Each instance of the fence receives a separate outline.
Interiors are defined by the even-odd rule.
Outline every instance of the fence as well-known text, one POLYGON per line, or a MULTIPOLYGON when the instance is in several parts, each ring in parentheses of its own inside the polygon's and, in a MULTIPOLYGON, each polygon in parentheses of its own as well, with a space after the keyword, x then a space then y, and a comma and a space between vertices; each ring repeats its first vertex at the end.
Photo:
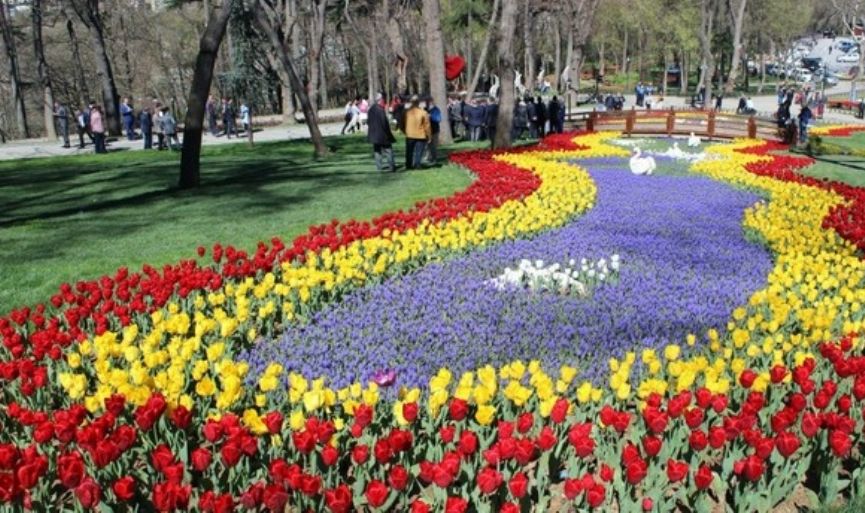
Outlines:
POLYGON ((631 110, 598 112, 594 111, 570 115, 570 120, 582 125, 589 131, 601 131, 608 130, 619 131, 628 136, 636 134, 645 135, 688 135, 692 133, 707 139, 730 139, 746 137, 773 140, 781 140, 781 135, 774 120, 749 116, 702 110, 637 110, 633 108, 631 110))

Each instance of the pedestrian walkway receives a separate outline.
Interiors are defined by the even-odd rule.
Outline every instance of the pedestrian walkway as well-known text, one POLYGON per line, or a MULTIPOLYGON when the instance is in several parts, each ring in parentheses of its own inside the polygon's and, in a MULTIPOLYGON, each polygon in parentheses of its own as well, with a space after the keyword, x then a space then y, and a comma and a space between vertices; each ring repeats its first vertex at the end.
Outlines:
MULTIPOLYGON (((51 141, 43 138, 39 139, 16 140, 0 145, 0 160, 8 160, 86 154, 90 154, 94 151, 91 142, 85 137, 86 145, 84 149, 80 149, 77 144, 77 134, 70 134, 70 138, 73 144, 71 148, 63 148, 61 140, 51 141)), ((308 127, 301 122, 297 124, 263 127, 254 131, 254 142, 280 141, 301 139, 309 137, 308 127)), ((114 151, 143 150, 143 143, 141 139, 130 141, 124 137, 120 137, 114 140, 109 140, 108 149, 114 151)), ((205 146, 248 142, 245 135, 239 138, 215 137, 205 132, 201 143, 205 146)), ((329 122, 318 125, 323 136, 338 135, 343 122, 329 122)), ((329 111, 322 111, 321 115, 326 119, 333 119, 329 111)), ((154 145, 156 138, 154 133, 154 145)))

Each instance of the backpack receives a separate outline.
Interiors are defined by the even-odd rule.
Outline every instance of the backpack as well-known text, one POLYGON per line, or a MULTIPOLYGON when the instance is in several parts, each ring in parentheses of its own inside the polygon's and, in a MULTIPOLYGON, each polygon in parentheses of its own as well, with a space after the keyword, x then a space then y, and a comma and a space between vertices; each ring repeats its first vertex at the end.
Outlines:
POLYGON ((434 107, 430 112, 430 119, 431 123, 440 123, 442 118, 441 117, 441 110, 436 107, 434 107))

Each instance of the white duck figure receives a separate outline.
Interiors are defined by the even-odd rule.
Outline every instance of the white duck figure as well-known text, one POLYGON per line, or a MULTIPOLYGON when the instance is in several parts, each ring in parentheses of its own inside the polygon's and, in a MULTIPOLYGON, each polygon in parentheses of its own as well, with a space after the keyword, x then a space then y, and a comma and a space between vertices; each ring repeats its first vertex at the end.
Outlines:
POLYGON ((678 147, 678 142, 674 142, 672 147, 668 149, 665 153, 665 155, 671 158, 676 159, 683 159, 688 158, 688 155, 682 150, 678 147))
POLYGON ((525 86, 522 83, 522 75, 519 71, 515 70, 514 87, 518 98, 522 98, 525 94, 526 90, 525 86))
POLYGON ((636 175, 651 175, 656 168, 656 162, 652 156, 647 156, 645 157, 641 156, 641 151, 639 147, 636 147, 629 163, 631 172, 636 175))
POLYGON ((688 147, 699 147, 701 143, 701 141, 700 137, 696 136, 695 136, 694 132, 691 132, 689 137, 688 140, 688 147))
POLYGON ((489 96, 492 98, 497 98, 498 93, 500 86, 500 78, 496 75, 492 75, 491 80, 492 84, 489 90, 489 96))

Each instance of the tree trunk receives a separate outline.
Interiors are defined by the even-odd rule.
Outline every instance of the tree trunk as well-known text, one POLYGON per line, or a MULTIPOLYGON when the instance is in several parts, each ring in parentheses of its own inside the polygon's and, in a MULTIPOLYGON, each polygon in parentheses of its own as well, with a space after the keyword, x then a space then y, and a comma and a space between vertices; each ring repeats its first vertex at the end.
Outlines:
POLYGON ((680 95, 687 95, 688 89, 689 78, 690 70, 690 60, 689 56, 687 52, 683 50, 681 54, 680 73, 680 95))
POLYGON ((308 128, 316 157, 324 157, 328 152, 319 128, 317 115, 309 96, 301 81, 290 56, 292 51, 289 45, 295 27, 294 23, 289 26, 286 37, 280 37, 280 26, 272 22, 264 8, 264 0, 258 0, 254 12, 257 24, 267 37, 272 49, 275 53, 296 94, 304 115, 304 119, 308 128))
POLYGON ((761 75, 760 79, 760 83, 757 90, 757 94, 761 94, 765 86, 766 78, 766 70, 765 53, 761 46, 760 51, 760 71, 761 75))
POLYGON ((665 50, 664 53, 664 57, 663 61, 664 69, 662 74, 662 78, 663 82, 661 88, 664 98, 668 95, 667 91, 667 87, 669 76, 668 72, 670 59, 669 58, 669 51, 665 50))
POLYGON ((525 83, 526 91, 532 91, 534 83, 535 65, 534 30, 534 16, 531 7, 531 0, 523 0, 524 4, 524 11, 523 34, 525 47, 524 52, 524 70, 523 74, 525 83))
MULTIPOLYGON (((580 78, 584 55, 584 48, 590 34, 595 12, 596 12, 599 0, 571 0, 572 8, 570 15, 571 26, 573 35, 572 43, 573 49, 568 65, 570 68, 570 79, 573 84, 576 84, 575 89, 579 89, 580 78)), ((576 103, 576 96, 573 96, 574 103, 576 103)))
POLYGON ((80 49, 78 39, 74 28, 74 24, 68 12, 64 10, 64 15, 66 18, 66 26, 68 35, 70 40, 70 44, 75 72, 76 89, 78 93, 79 108, 85 106, 89 99, 90 94, 87 86, 87 82, 84 75, 84 68, 80 53, 80 49))
POLYGON ((367 78, 368 84, 368 98, 370 102, 374 101, 375 96, 380 90, 378 78, 378 58, 377 35, 376 31, 374 30, 375 24, 370 22, 369 38, 370 40, 367 46, 367 60, 368 74, 367 78))
POLYGON ((495 138, 493 142, 494 148, 506 148, 511 146, 511 135, 515 98, 514 77, 514 61, 513 42, 515 30, 515 21, 518 7, 517 0, 502 0, 502 13, 497 44, 498 56, 498 68, 501 79, 499 104, 495 138))
POLYGON ((206 100, 209 94, 213 75, 213 71, 219 48, 225 34, 231 10, 233 0, 225 0, 223 5, 217 16, 211 16, 210 21, 200 41, 198 54, 187 104, 187 109, 184 125, 184 134, 181 158, 180 179, 179 184, 181 188, 193 188, 198 186, 200 182, 200 157, 202 142, 202 134, 206 100))
POLYGON ((38 78, 43 90, 43 108, 46 136, 51 140, 56 139, 57 133, 54 121, 54 98, 52 84, 45 56, 42 33, 43 12, 43 5, 42 0, 32 0, 31 8, 32 34, 34 49, 34 56, 36 60, 37 74, 38 78))
POLYGON ((713 0, 701 0, 701 26, 698 32, 698 36, 701 48, 701 70, 700 79, 698 85, 698 92, 702 86, 705 88, 704 103, 704 108, 708 107, 712 97, 712 79, 715 69, 715 60, 712 51, 713 28, 714 22, 714 10, 713 0))
MULTIPOLYGON (((562 91, 562 83, 561 76, 563 71, 562 68, 562 48, 561 25, 561 20, 556 16, 553 23, 554 29, 553 40, 555 45, 554 52, 554 72, 555 86, 557 91, 562 91)), ((546 63, 542 62, 540 67, 543 69, 546 63)))
POLYGON ((18 65, 16 48, 14 39, 11 28, 10 21, 7 16, 7 6, 5 0, 0 0, 0 32, 2 32, 2 41, 7 58, 10 82, 11 94, 15 109, 17 130, 19 137, 25 138, 29 138, 29 129, 27 121, 26 112, 18 65))
POLYGON ((747 0, 738 0, 738 4, 735 0, 727 0, 728 8, 732 17, 731 29, 733 36, 733 49, 732 58, 727 80, 724 89, 725 93, 729 95, 733 93, 738 75, 742 58, 743 43, 742 41, 745 12, 747 4, 747 0))
POLYGON ((475 71, 470 84, 467 90, 467 97, 471 99, 478 85, 482 71, 484 70, 491 41, 495 33, 495 22, 499 8, 500 0, 493 0, 492 8, 485 38, 480 55, 476 64, 475 71))
POLYGON ((108 131, 110 135, 121 135, 121 128, 119 112, 119 97, 111 64, 108 54, 104 34, 104 28, 99 9, 99 0, 74 0, 73 5, 78 16, 88 29, 91 37, 91 43, 93 47, 97 74, 101 84, 103 102, 108 131))
MULTIPOLYGON (((439 0, 423 0, 422 11, 425 23, 427 59, 429 66, 429 72, 430 94, 442 112, 439 136, 440 144, 449 144, 453 142, 450 128, 449 117, 447 113, 447 90, 445 72, 445 66, 444 45, 442 36, 440 7, 439 0)), ((513 78, 511 82, 513 87, 513 78)))
POLYGON ((396 82, 396 90, 393 94, 405 94, 408 90, 408 78, 407 73, 409 60, 408 55, 404 48, 403 40, 397 15, 392 15, 386 22, 386 32, 392 48, 394 57, 393 65, 396 82))
POLYGON ((314 111, 317 113, 319 108, 319 99, 318 97, 321 77, 322 53, 324 37, 325 15, 327 0, 315 0, 312 4, 312 12, 309 24, 308 70, 309 80, 309 88, 308 92, 310 103, 314 111))
POLYGON ((469 77, 473 76, 473 42, 471 34, 471 29, 473 22, 473 15, 471 7, 468 11, 467 20, 467 26, 465 32, 465 38, 464 45, 465 43, 466 63, 465 76, 469 77))
POLYGON ((627 29, 626 29, 623 36, 622 57, 622 70, 626 75, 628 72, 628 39, 629 33, 627 29))

